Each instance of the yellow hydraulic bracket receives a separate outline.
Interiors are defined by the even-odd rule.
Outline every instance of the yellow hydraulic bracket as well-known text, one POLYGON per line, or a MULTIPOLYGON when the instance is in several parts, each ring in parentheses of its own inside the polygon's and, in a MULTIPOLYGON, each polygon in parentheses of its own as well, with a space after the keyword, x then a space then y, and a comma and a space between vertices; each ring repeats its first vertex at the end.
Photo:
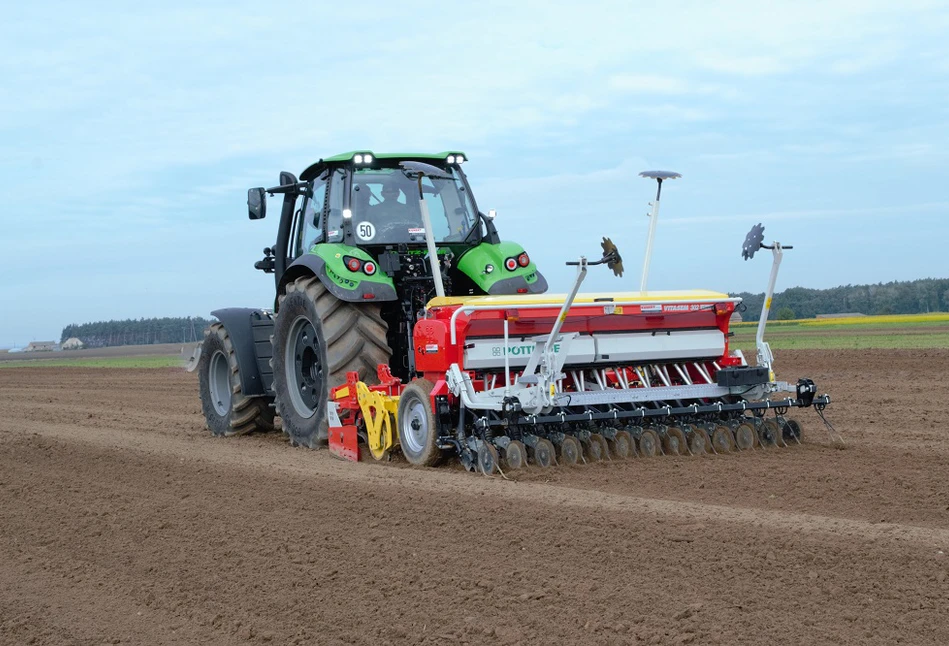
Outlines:
POLYGON ((388 457, 390 451, 398 443, 397 432, 397 416, 399 400, 399 396, 389 396, 369 389, 364 382, 360 381, 356 385, 357 396, 366 429, 368 447, 373 457, 377 460, 382 460, 388 457))

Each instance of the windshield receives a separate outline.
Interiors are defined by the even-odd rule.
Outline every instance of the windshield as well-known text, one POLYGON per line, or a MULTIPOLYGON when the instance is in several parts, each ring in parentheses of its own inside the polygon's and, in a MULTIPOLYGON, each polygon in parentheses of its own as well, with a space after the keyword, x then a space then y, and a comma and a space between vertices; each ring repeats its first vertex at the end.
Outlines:
MULTIPOLYGON (((354 172, 351 199, 353 218, 353 231, 358 244, 425 243, 425 232, 422 224, 417 180, 409 179, 400 169, 384 168, 380 169, 359 169, 354 172)), ((473 204, 456 169, 444 169, 452 178, 439 179, 423 178, 422 189, 428 209, 436 242, 460 242, 464 240, 477 220, 473 204)))

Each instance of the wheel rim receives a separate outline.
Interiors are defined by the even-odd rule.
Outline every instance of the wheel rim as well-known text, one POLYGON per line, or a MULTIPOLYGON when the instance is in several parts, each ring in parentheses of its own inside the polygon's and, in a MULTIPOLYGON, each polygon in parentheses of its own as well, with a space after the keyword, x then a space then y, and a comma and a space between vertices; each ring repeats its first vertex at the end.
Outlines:
POLYGON ((230 370, 228 358, 222 351, 218 350, 212 356, 209 363, 208 381, 211 398, 215 412, 222 417, 226 417, 230 411, 232 394, 230 384, 230 370))
POLYGON ((316 412, 324 384, 324 372, 321 360, 321 345, 313 324, 305 316, 300 316, 292 323, 286 347, 285 366, 291 401, 297 414, 305 418, 311 417, 316 412))
POLYGON ((412 394, 400 421, 401 430, 400 437, 403 449, 407 448, 411 454, 420 454, 424 449, 429 432, 429 420, 425 403, 413 395, 412 394))

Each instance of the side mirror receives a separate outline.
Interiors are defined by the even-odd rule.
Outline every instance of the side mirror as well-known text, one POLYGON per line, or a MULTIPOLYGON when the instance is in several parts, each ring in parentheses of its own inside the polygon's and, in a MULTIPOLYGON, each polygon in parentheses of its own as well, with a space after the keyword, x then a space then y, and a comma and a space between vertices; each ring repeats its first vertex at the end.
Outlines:
POLYGON ((254 220, 263 219, 266 214, 266 204, 265 189, 261 187, 249 189, 247 202, 248 206, 248 213, 249 219, 254 220))
POLYGON ((492 220, 493 221, 496 217, 497 213, 495 209, 490 209, 485 216, 488 220, 492 220))

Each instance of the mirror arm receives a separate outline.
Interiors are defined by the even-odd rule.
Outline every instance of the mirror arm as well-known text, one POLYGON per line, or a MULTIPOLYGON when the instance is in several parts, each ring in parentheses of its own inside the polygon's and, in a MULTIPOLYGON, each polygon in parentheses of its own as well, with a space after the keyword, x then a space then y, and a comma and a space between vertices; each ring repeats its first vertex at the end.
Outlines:
POLYGON ((488 218, 484 214, 479 212, 479 216, 484 223, 486 228, 487 234, 485 238, 485 241, 491 244, 500 244, 500 238, 496 228, 492 219, 488 218))
POLYGON ((279 186, 265 189, 266 193, 272 196, 275 194, 291 194, 301 195, 307 184, 306 182, 297 182, 297 183, 279 186))

